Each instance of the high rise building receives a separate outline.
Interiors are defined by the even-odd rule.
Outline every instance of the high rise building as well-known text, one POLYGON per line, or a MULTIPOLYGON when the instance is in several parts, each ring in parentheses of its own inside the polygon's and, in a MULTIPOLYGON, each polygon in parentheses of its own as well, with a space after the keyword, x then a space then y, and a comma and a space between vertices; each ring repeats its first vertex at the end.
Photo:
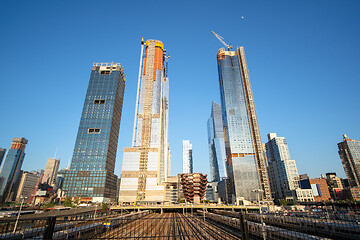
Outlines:
POLYGON ((289 151, 287 143, 285 137, 277 137, 276 133, 268 133, 268 142, 265 144, 268 163, 268 172, 270 183, 271 189, 275 200, 283 199, 290 200, 295 200, 296 196, 296 192, 294 190, 299 188, 299 177, 297 168, 295 160, 291 160, 289 151))
POLYGON ((56 187, 56 180, 60 162, 60 159, 50 158, 49 158, 46 165, 42 182, 54 187, 55 185, 56 187))
POLYGON ((114 201, 116 194, 116 187, 117 177, 114 173, 115 164, 119 133, 125 83, 125 77, 122 66, 118 63, 95 63, 92 69, 78 132, 71 164, 70 170, 65 173, 63 187, 64 195, 71 197, 81 197, 90 199, 94 202, 114 201))
POLYGON ((183 140, 183 172, 181 173, 193 173, 193 160, 192 151, 193 151, 191 142, 188 140, 183 140))
POLYGON ((231 196, 253 201, 257 200, 258 192, 262 192, 262 199, 271 199, 271 193, 268 178, 265 155, 263 149, 257 119, 253 97, 250 83, 248 70, 243 47, 239 47, 234 51, 227 51, 223 48, 218 51, 217 57, 220 87, 221 105, 223 118, 225 146, 227 158, 227 172, 229 179, 229 189, 231 196))
POLYGON ((120 202, 134 202, 135 200, 146 201, 164 201, 164 186, 161 182, 165 182, 169 173, 170 163, 170 154, 168 138, 169 80, 167 77, 167 60, 166 51, 162 42, 157 40, 147 40, 146 45, 145 56, 143 60, 143 53, 144 43, 142 40, 139 72, 138 89, 135 111, 134 128, 132 146, 124 149, 120 188, 119 199, 120 202))
POLYGON ((39 178, 38 174, 33 173, 25 171, 25 172, 22 173, 20 177, 19 176, 20 181, 16 196, 16 201, 21 201, 22 197, 23 198, 29 199, 34 191, 34 189, 39 179, 39 178))
POLYGON ((4 162, 1 167, 0 174, 0 202, 6 202, 12 200, 15 191, 14 186, 19 177, 21 168, 25 155, 25 148, 28 140, 24 138, 13 138, 11 146, 6 155, 4 162))
POLYGON ((0 148, 0 166, 1 166, 3 158, 4 158, 6 151, 6 149, 0 148))
POLYGON ((343 138, 343 142, 338 143, 339 152, 338 150, 338 152, 350 185, 350 187, 360 187, 360 141, 349 139, 344 133, 343 138))
POLYGON ((209 149, 210 171, 210 182, 218 182, 222 179, 227 177, 226 166, 226 157, 224 135, 223 122, 222 118, 221 109, 220 105, 213 101, 211 109, 211 115, 208 121, 207 128, 208 126, 208 141, 209 149))

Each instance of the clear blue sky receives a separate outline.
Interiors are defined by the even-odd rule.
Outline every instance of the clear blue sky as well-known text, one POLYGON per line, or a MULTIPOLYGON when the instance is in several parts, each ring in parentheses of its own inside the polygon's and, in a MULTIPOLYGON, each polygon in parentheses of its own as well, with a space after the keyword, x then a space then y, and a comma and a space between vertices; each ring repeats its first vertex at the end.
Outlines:
POLYGON ((245 47, 245 49, 262 139, 266 143, 268 132, 275 132, 287 139, 291 156, 297 163, 299 173, 307 173, 312 177, 319 177, 321 173, 336 171, 341 178, 345 176, 337 151, 337 145, 345 132, 351 138, 360 140, 359 112, 360 94, 359 68, 360 56, 360 1, 323 0, 243 1, 89 1, 1 1, 0 14, 0 90, 0 147, 9 149, 12 137, 26 137, 29 141, 23 166, 25 170, 44 168, 48 157, 53 157, 57 148, 57 156, 61 158, 61 168, 66 166, 72 154, 90 74, 93 62, 120 62, 123 66, 127 77, 115 174, 120 175, 124 147, 130 147, 131 143, 141 38, 162 40, 171 58, 169 64, 170 92, 170 146, 172 154, 172 175, 182 170, 182 139, 188 139, 193 143, 194 171, 208 173, 209 167, 206 123, 210 114, 211 100, 219 101, 219 89, 216 56, 217 50, 223 45, 211 34, 212 30, 224 37, 226 42, 245 47))

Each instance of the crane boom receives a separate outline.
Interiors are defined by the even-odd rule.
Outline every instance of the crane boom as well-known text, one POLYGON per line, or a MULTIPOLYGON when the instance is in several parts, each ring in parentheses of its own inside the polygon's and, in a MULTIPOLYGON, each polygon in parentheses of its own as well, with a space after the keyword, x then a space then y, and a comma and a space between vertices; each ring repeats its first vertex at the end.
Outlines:
POLYGON ((222 39, 224 38, 214 32, 213 30, 212 32, 215 36, 223 45, 227 47, 228 51, 233 48, 231 45, 226 44, 224 40, 222 39))

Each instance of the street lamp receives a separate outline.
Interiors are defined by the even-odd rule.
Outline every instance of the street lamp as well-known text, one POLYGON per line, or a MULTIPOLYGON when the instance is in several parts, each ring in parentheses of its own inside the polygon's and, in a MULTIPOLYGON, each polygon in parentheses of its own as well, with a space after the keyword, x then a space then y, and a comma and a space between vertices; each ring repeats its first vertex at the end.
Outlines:
POLYGON ((19 216, 20 218, 21 211, 24 201, 27 197, 25 197, 21 196, 22 200, 19 210, 15 224, 13 232, 14 234, 16 231, 16 229, 18 224, 19 216))

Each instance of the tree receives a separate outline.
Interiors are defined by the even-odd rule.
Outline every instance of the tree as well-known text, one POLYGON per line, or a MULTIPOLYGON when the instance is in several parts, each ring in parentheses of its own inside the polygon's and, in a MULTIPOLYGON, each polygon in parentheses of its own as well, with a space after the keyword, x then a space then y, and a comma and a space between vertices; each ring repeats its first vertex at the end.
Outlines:
POLYGON ((107 204, 106 203, 102 203, 102 210, 104 213, 107 209, 107 204))
POLYGON ((70 197, 67 196, 64 201, 63 204, 64 207, 73 207, 71 208, 75 207, 72 202, 70 197))
POLYGON ((284 206, 288 205, 288 202, 284 199, 282 199, 279 201, 282 206, 284 206))

